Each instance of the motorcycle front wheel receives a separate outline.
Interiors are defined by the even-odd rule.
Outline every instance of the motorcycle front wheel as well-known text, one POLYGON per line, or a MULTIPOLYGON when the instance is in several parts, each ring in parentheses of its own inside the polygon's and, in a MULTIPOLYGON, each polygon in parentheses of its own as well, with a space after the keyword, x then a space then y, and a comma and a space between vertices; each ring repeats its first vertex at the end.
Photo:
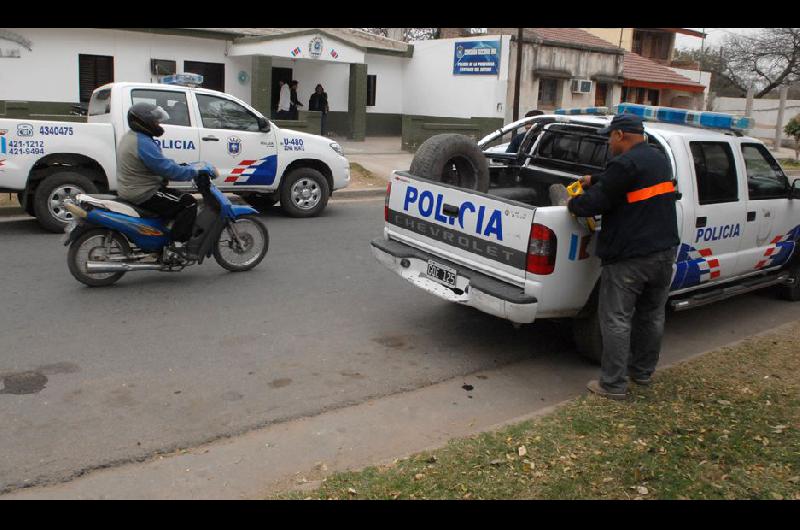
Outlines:
POLYGON ((269 243, 268 229, 255 216, 242 216, 231 222, 223 229, 218 240, 214 246, 213 253, 218 264, 227 270, 235 272, 250 270, 259 264, 267 254, 269 243))
POLYGON ((119 233, 105 229, 98 228, 87 231, 71 244, 68 253, 68 264, 71 274, 79 281, 90 287, 97 287, 111 285, 120 279, 126 273, 122 272, 102 273, 87 273, 86 266, 87 261, 108 261, 113 257, 126 257, 130 255, 130 248, 126 239, 119 233))

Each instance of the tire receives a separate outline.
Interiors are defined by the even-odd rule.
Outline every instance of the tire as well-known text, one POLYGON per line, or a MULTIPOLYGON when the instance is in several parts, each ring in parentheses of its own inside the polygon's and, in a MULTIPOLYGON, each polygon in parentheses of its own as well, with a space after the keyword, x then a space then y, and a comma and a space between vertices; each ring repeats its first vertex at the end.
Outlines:
MULTIPOLYGON (((90 287, 98 287, 111 285, 121 278, 126 272, 108 273, 96 273, 90 274, 85 271, 85 264, 82 251, 88 246, 88 252, 86 256, 86 261, 93 255, 93 249, 99 248, 94 244, 102 244, 105 237, 111 237, 113 242, 124 255, 130 255, 130 248, 126 239, 119 233, 106 229, 97 228, 87 231, 75 240, 70 246, 68 253, 68 266, 71 273, 78 281, 90 287), (89 243, 91 239, 101 238, 97 241, 89 243)), ((104 254, 105 248, 100 252, 104 254)))
POLYGON ((796 301, 800 300, 800 263, 796 263, 790 267, 789 271, 794 282, 790 285, 782 285, 778 286, 778 294, 779 298, 790 301, 796 301))
POLYGON ((409 170, 412 174, 432 180, 485 193, 489 188, 489 172, 488 161, 476 143, 469 137, 457 134, 440 134, 432 137, 425 141, 418 149, 413 159, 409 170))
POLYGON ((245 238, 247 243, 257 245, 256 238, 260 237, 262 241, 261 248, 249 258, 245 259, 243 263, 231 260, 228 256, 234 257, 240 254, 244 254, 248 249, 243 252, 236 250, 227 226, 222 230, 219 240, 214 244, 213 253, 218 264, 229 271, 238 272, 249 270, 258 265, 266 255, 269 247, 269 238, 268 231, 265 225, 253 215, 241 216, 234 222, 240 236, 245 238))
POLYGON ((276 204, 280 198, 278 193, 253 193, 242 196, 242 199, 250 205, 260 212, 263 212, 276 204))
POLYGON ((280 197, 281 207, 285 213, 292 217, 303 218, 318 216, 325 207, 330 196, 330 188, 326 179, 320 172, 312 168, 302 167, 293 170, 286 175, 281 186, 280 197))
POLYGON ((45 178, 37 187, 34 197, 34 210, 39 224, 45 229, 52 232, 63 232, 64 228, 72 218, 72 214, 63 208, 63 201, 67 196, 72 197, 80 193, 92 194, 97 193, 97 189, 90 179, 79 173, 72 171, 58 171, 45 178))
POLYGON ((587 360, 593 364, 597 365, 601 364, 603 350, 602 335, 597 311, 595 309, 588 317, 582 318, 577 318, 573 320, 573 337, 579 353, 587 360))
MULTIPOLYGON (((25 212, 32 217, 36 217, 34 206, 34 202, 31 198, 24 207, 25 212)), ((25 192, 17 192, 17 198, 20 205, 21 206, 24 204, 25 192)))

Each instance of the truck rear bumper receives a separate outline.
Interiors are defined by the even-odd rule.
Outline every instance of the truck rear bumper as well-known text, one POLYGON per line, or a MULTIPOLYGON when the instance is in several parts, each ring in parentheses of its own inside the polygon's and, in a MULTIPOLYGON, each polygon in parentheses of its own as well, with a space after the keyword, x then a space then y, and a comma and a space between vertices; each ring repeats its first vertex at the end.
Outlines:
POLYGON ((535 320, 538 302, 536 298, 525 294, 522 288, 496 279, 396 241, 379 238, 371 241, 372 251, 377 260, 388 268, 416 286, 445 300, 473 307, 483 312, 518 323, 530 323, 535 320), (428 259, 456 270, 458 277, 455 289, 437 282, 427 276, 428 259))

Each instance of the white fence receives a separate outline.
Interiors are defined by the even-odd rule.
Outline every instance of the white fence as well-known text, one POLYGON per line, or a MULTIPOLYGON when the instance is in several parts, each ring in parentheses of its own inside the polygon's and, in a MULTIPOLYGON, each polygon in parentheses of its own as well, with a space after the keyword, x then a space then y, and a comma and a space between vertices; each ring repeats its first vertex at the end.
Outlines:
MULTIPOLYGON (((753 99, 752 116, 755 120, 757 126, 748 133, 753 137, 775 139, 775 129, 778 116, 780 100, 776 99, 753 99)), ((746 110, 747 98, 718 97, 714 99, 712 105, 712 111, 744 115, 746 110)), ((786 142, 787 135, 782 132, 784 127, 792 118, 800 113, 800 100, 786 100, 783 123, 781 127, 782 137, 786 142)))

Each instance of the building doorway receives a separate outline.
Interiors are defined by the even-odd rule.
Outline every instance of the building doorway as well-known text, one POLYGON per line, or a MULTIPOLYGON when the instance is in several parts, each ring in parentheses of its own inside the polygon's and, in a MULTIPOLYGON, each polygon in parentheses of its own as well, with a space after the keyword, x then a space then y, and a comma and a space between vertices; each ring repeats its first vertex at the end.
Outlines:
POLYGON ((271 104, 270 113, 271 117, 275 117, 280 95, 280 86, 279 81, 283 80, 288 84, 292 79, 293 69, 291 68, 272 67, 271 88, 271 104))

